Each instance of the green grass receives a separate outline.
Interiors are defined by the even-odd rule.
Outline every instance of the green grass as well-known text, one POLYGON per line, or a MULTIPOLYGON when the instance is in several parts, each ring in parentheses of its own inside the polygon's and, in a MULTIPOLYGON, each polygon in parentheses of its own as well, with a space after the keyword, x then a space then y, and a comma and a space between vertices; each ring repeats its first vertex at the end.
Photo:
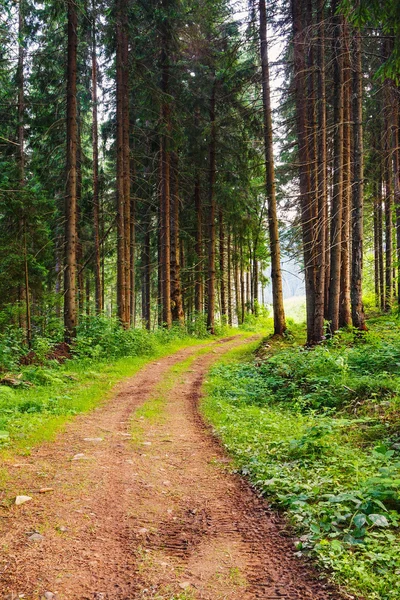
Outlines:
POLYGON ((310 351, 298 345, 296 338, 302 331, 297 328, 295 337, 262 350, 263 360, 254 357, 250 348, 237 350, 226 355, 208 376, 203 410, 235 460, 237 469, 250 478, 272 504, 286 511, 297 533, 297 553, 311 554, 329 571, 337 582, 369 599, 394 600, 400 597, 400 554, 399 550, 400 498, 400 441, 398 432, 400 421, 400 335, 397 321, 386 317, 370 322, 370 332, 365 336, 343 333, 333 341, 310 351))

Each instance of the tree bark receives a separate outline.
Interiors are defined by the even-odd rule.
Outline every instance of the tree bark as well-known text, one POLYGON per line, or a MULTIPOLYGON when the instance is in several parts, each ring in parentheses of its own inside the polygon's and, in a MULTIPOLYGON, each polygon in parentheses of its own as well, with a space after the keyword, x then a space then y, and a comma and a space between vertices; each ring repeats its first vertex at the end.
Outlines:
POLYGON ((126 22, 124 14, 126 10, 125 0, 117 0, 116 31, 116 110, 117 132, 116 140, 117 150, 116 180, 117 188, 117 315, 120 322, 123 327, 128 327, 127 314, 127 291, 126 268, 126 241, 127 233, 125 229, 126 222, 125 217, 126 195, 126 177, 125 136, 124 115, 126 106, 125 99, 125 70, 127 66, 125 63, 125 30, 126 22))
POLYGON ((103 301, 101 273, 100 236, 100 215, 99 192, 99 160, 98 137, 98 122, 97 89, 97 74, 98 70, 97 61, 96 32, 96 20, 95 3, 93 0, 92 9, 92 17, 93 21, 92 28, 92 136, 93 158, 93 215, 94 237, 94 265, 95 287, 95 299, 96 313, 99 314, 103 311, 103 301))
POLYGON ((77 121, 77 47, 78 43, 77 34, 77 12, 76 5, 73 0, 67 0, 68 20, 67 87, 67 182, 65 202, 65 260, 64 283, 64 331, 65 340, 68 344, 75 338, 77 321, 76 290, 76 284, 77 268, 76 264, 77 232, 76 214, 77 204, 77 146, 78 142, 77 121))
POLYGON ((231 230, 229 226, 228 227, 227 252, 227 297, 228 323, 231 327, 233 325, 232 292, 232 258, 231 235, 231 230))
POLYGON ((196 259, 195 270, 195 311, 200 314, 203 310, 203 299, 204 295, 203 280, 203 248, 202 229, 203 225, 201 196, 200 179, 199 174, 196 173, 195 181, 194 198, 196 217, 195 248, 196 259))
POLYGON ((167 26, 164 22, 162 34, 161 63, 161 90, 162 94, 161 115, 162 126, 163 130, 161 136, 161 204, 160 208, 161 222, 161 250, 162 264, 161 268, 162 278, 162 320, 165 327, 170 328, 172 324, 171 303, 170 252, 170 138, 170 110, 168 94, 169 92, 169 38, 167 30, 167 26))
POLYGON ((178 156, 176 152, 171 153, 171 208, 171 300, 172 321, 182 325, 184 324, 184 315, 182 303, 182 297, 180 273, 180 221, 179 198, 179 175, 178 156))
POLYGON ((221 319, 223 323, 226 323, 227 310, 226 291, 226 284, 225 261, 225 237, 224 224, 223 213, 222 209, 219 209, 219 257, 220 279, 221 310, 221 319))
POLYGON ((357 29, 354 33, 354 54, 353 59, 354 63, 353 84, 353 107, 354 165, 353 169, 354 177, 353 181, 352 224, 352 263, 351 286, 351 303, 353 326, 362 331, 367 329, 365 319, 362 297, 363 253, 363 201, 364 187, 363 126, 362 121, 363 117, 362 108, 363 95, 362 74, 361 37, 361 32, 357 29))
POLYGON ((234 276, 235 298, 235 309, 237 321, 239 326, 241 323, 241 312, 240 305, 241 307, 240 288, 239 265, 239 255, 237 243, 237 234, 235 231, 234 238, 234 261, 233 259, 234 267, 234 276))
POLYGON ((142 297, 142 317, 146 329, 150 330, 151 326, 151 267, 150 244, 150 216, 148 213, 145 225, 145 232, 142 256, 143 274, 142 297))
MULTIPOLYGON (((18 158, 19 182, 22 193, 25 188, 25 95, 24 62, 25 56, 23 42, 25 31, 24 9, 23 0, 19 0, 18 11, 18 41, 19 39, 18 52, 17 81, 18 87, 18 158)), ((25 304, 25 314, 24 325, 27 345, 31 349, 32 339, 31 313, 29 274, 27 231, 27 221, 25 213, 21 221, 21 225, 23 240, 24 284, 22 298, 25 304)))
POLYGON ((271 258, 271 276, 274 323, 274 335, 282 335, 286 329, 285 315, 284 310, 280 250, 279 232, 277 211, 273 143, 272 116, 270 92, 269 67, 268 54, 266 0, 259 0, 260 22, 260 48, 262 72, 262 88, 264 123, 265 176, 266 191, 268 206, 268 219, 269 243, 271 258))
POLYGON ((307 328, 307 342, 311 344, 315 343, 314 336, 315 292, 314 245, 313 233, 314 223, 308 140, 307 96, 306 63, 305 59, 306 53, 306 44, 304 16, 305 8, 303 1, 291 0, 293 31, 294 67, 294 77, 296 112, 296 126, 297 130, 300 184, 300 198, 304 261, 306 296, 307 328))
POLYGON ((392 104, 391 135, 392 168, 393 172, 394 203, 396 214, 396 236, 397 258, 397 301, 400 305, 400 232, 400 194, 399 151, 399 105, 398 90, 393 83, 391 86, 392 96, 392 104))
POLYGON ((330 323, 330 333, 334 334, 339 328, 340 275, 341 267, 341 254, 343 214, 343 119, 344 115, 343 64, 343 16, 336 15, 337 3, 336 0, 333 5, 333 21, 335 29, 333 38, 334 42, 334 125, 333 192, 331 211, 330 260, 330 280, 329 293, 328 316, 330 323))
POLYGON ((216 99, 216 89, 217 83, 215 78, 212 87, 209 112, 210 124, 211 129, 210 133, 209 152, 209 207, 208 228, 209 232, 208 249, 208 269, 207 292, 207 329, 211 334, 215 334, 215 245, 216 241, 215 222, 215 193, 216 171, 216 117, 215 113, 216 99))
MULTIPOLYGON (((390 144, 389 140, 390 136, 388 119, 385 114, 385 129, 384 133, 385 141, 385 223, 385 310, 390 311, 392 306, 393 284, 393 258, 392 229, 392 207, 393 203, 392 198, 392 167, 390 157, 390 144)), ((387 106, 385 111, 390 110, 387 106)))
POLYGON ((317 13, 318 36, 317 41, 317 85, 318 107, 317 120, 318 124, 317 143, 318 148, 317 157, 317 178, 318 194, 317 217, 316 248, 315 308, 314 337, 315 342, 322 340, 324 333, 324 322, 327 305, 327 253, 328 191, 327 153, 326 84, 325 53, 325 23, 324 0, 318 0, 317 13))
POLYGON ((241 304, 240 311, 241 309, 240 316, 240 324, 244 324, 246 304, 245 289, 244 261, 243 258, 243 240, 240 239, 240 294, 241 304))
POLYGON ((131 253, 132 249, 131 244, 131 170, 130 143, 129 90, 129 55, 128 32, 128 5, 126 0, 121 0, 124 2, 122 13, 122 56, 123 62, 122 95, 123 109, 122 107, 123 145, 123 159, 124 211, 124 278, 125 300, 125 306, 124 327, 130 327, 132 314, 131 309, 131 253))
POLYGON ((344 22, 343 43, 343 112, 343 206, 342 221, 341 244, 341 265, 340 288, 339 327, 346 327, 351 325, 350 275, 350 258, 351 208, 351 150, 352 146, 351 142, 352 138, 351 131, 351 97, 352 85, 350 55, 348 25, 344 22))

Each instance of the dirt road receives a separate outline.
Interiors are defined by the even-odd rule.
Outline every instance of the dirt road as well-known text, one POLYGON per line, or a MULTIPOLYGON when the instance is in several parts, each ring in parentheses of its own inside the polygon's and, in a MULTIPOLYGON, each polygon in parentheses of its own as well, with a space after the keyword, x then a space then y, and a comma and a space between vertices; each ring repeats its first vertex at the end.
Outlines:
POLYGON ((190 348, 150 364, 118 389, 114 398, 91 413, 74 419, 56 441, 39 446, 27 459, 15 461, 11 466, 14 476, 12 493, 32 495, 32 501, 0 511, 0 598, 79 600, 187 599, 230 600, 270 599, 317 600, 337 599, 341 597, 294 556, 294 547, 283 523, 240 478, 229 473, 227 458, 199 417, 197 407, 202 380, 211 365, 222 353, 243 342, 233 338, 211 345, 206 349, 190 348), (38 493, 44 487, 54 491, 38 493))

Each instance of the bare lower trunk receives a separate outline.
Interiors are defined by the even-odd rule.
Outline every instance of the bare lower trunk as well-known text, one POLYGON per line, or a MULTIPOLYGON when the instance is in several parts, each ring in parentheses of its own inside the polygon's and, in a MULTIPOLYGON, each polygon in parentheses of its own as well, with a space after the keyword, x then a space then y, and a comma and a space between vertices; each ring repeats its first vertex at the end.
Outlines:
POLYGON ((351 221, 351 192, 352 188, 351 181, 351 132, 351 79, 349 39, 348 27, 345 23, 343 36, 344 46, 344 79, 343 86, 344 90, 343 131, 343 208, 341 250, 341 268, 340 291, 339 322, 339 327, 346 327, 351 325, 350 275, 350 243, 351 221))
POLYGON ((181 283, 180 274, 180 222, 179 199, 179 183, 178 156, 174 152, 171 157, 171 248, 171 302, 172 320, 180 325, 184 325, 184 315, 182 303, 181 283))
POLYGON ((329 253, 327 249, 328 216, 327 153, 326 99, 325 47, 325 27, 324 0, 318 0, 318 12, 317 17, 319 36, 318 34, 317 63, 318 125, 317 140, 318 149, 317 156, 317 165, 318 169, 317 176, 318 197, 317 214, 316 249, 315 307, 314 338, 315 343, 323 339, 324 333, 324 321, 328 302, 327 291, 327 275, 328 263, 327 258, 329 253))
POLYGON ((213 82, 209 113, 211 130, 210 134, 209 151, 209 210, 208 221, 209 229, 208 252, 208 270, 207 293, 207 328, 211 334, 215 334, 215 244, 216 240, 215 227, 215 192, 216 170, 216 124, 215 120, 216 90, 216 81, 213 82))
POLYGON ((270 93, 269 68, 267 38, 267 20, 265 0, 259 0, 260 20, 260 47, 262 71, 262 81, 264 124, 265 175, 266 179, 266 192, 268 204, 268 219, 269 243, 271 258, 271 275, 274 321, 274 335, 282 335, 286 329, 285 315, 284 310, 281 266, 280 261, 280 247, 276 197, 275 172, 274 166, 273 143, 272 117, 270 93))
POLYGON ((126 20, 125 16, 126 8, 124 0, 117 0, 116 33, 116 107, 117 137, 116 141, 117 149, 117 170, 116 174, 117 194, 117 313, 119 320, 124 327, 128 327, 127 312, 127 291, 126 268, 126 239, 129 234, 125 231, 126 221, 126 192, 127 188, 126 181, 126 156, 125 133, 125 112, 126 106, 125 97, 126 75, 125 71, 127 67, 125 60, 126 30, 125 32, 126 20))
POLYGON ((151 324, 151 292, 150 288, 151 282, 151 267, 150 244, 150 217, 149 215, 145 225, 145 232, 142 257, 143 274, 142 297, 142 317, 146 329, 150 330, 151 324))
MULTIPOLYGON (((394 202, 396 214, 396 235, 397 257, 397 272, 399 275, 400 269, 400 194, 399 151, 399 106, 398 91, 393 84, 392 87, 392 111, 391 134, 392 163, 394 188, 394 202)), ((400 305, 400 275, 397 278, 397 301, 400 305)))
POLYGON ((203 283, 203 251, 202 246, 203 242, 202 235, 202 228, 203 226, 200 183, 200 178, 198 174, 196 174, 194 196, 194 200, 196 216, 195 248, 196 259, 195 270, 195 311, 199 313, 203 311, 203 298, 204 294, 203 283))
POLYGON ((96 22, 95 5, 93 1, 93 12, 92 16, 93 20, 92 33, 92 135, 93 157, 93 215, 94 237, 94 265, 95 287, 95 299, 96 311, 99 315, 103 310, 103 299, 101 275, 100 238, 100 226, 99 217, 100 213, 99 196, 99 161, 98 138, 98 121, 97 98, 97 70, 96 29, 96 22))
POLYGON ((352 266, 351 289, 351 303, 353 326, 362 331, 367 329, 365 319, 362 297, 363 253, 363 204, 364 184, 363 145, 362 104, 363 96, 362 73, 361 42, 361 32, 357 29, 354 34, 354 63, 353 86, 353 106, 354 164, 353 171, 354 175, 353 184, 352 225, 352 266))
POLYGON ((231 231, 229 226, 228 232, 227 247, 227 290, 228 312, 228 323, 231 327, 233 323, 232 296, 232 259, 231 236, 231 231))
POLYGON ((237 236, 235 233, 234 242, 234 275, 235 297, 235 310, 238 324, 240 325, 242 321, 241 320, 241 312, 240 305, 241 307, 240 289, 239 266, 239 256, 237 242, 237 236))
POLYGON ((77 9, 73 0, 68 0, 68 42, 67 75, 67 184, 65 202, 65 259, 64 282, 64 317, 65 341, 69 344, 76 335, 77 316, 76 295, 76 277, 77 273, 76 260, 77 236, 76 210, 77 206, 77 76, 77 26, 77 9))
POLYGON ((334 129, 333 187, 333 194, 331 207, 330 264, 330 279, 328 313, 331 334, 338 330, 339 326, 340 273, 341 269, 342 228, 343 218, 343 119, 344 115, 343 72, 343 18, 335 14, 337 4, 335 3, 333 10, 334 14, 333 21, 335 27, 334 38, 334 129))
POLYGON ((299 159, 300 167, 299 171, 300 179, 300 200, 305 276, 307 323, 307 337, 308 343, 314 343, 315 288, 315 278, 314 257, 313 253, 314 245, 313 231, 314 227, 314 216, 311 185, 308 139, 306 67, 305 57, 306 53, 306 28, 304 20, 304 3, 297 0, 292 0, 291 5, 292 9, 293 29, 295 99, 296 103, 296 121, 299 159))
MULTIPOLYGON (((18 51, 18 64, 17 71, 18 93, 18 140, 19 144, 18 151, 18 164, 20 188, 24 191, 25 185, 25 101, 24 78, 24 60, 25 56, 24 49, 22 42, 24 38, 24 11, 23 0, 19 0, 18 21, 18 38, 19 42, 18 51)), ((24 214, 21 221, 21 231, 23 238, 24 283, 23 294, 23 298, 25 305, 25 316, 24 323, 26 338, 26 343, 30 349, 32 342, 31 311, 30 295, 29 272, 28 253, 27 230, 26 218, 24 214)))
POLYGON ((163 125, 163 131, 161 135, 161 145, 160 149, 161 155, 161 208, 160 212, 161 218, 161 243, 162 265, 161 269, 162 277, 162 320, 165 327, 170 328, 172 324, 171 304, 170 253, 170 161, 171 157, 170 146, 170 110, 168 92, 169 94, 169 76, 170 72, 169 57, 169 40, 166 23, 163 28, 162 37, 161 62, 161 88, 162 94, 161 117, 163 125))
POLYGON ((219 213, 219 256, 220 278, 220 291, 221 301, 220 305, 221 311, 221 317, 223 322, 226 322, 227 309, 226 294, 226 284, 225 261, 225 236, 223 216, 223 212, 220 208, 219 213))

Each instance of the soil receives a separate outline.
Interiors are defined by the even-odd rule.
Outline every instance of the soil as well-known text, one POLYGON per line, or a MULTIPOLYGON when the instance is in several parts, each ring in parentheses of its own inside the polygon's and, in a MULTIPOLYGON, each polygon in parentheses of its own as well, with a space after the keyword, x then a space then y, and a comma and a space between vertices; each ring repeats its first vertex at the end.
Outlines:
MULTIPOLYGON (((54 360, 60 363, 64 362, 72 357, 71 349, 69 345, 64 342, 60 342, 62 343, 55 344, 47 354, 46 357, 47 360, 54 360)), ((19 360, 20 365, 26 366, 34 364, 40 364, 40 361, 37 356, 35 352, 32 350, 19 360)))
POLYGON ((238 476, 231 473, 229 460, 199 415, 198 406, 203 380, 212 363, 224 352, 244 342, 236 337, 210 344, 208 353, 192 347, 150 364, 117 389, 114 397, 89 414, 76 417, 56 439, 33 450, 29 457, 14 459, 7 467, 13 474, 12 484, 7 491, 8 498, 23 495, 32 496, 31 500, 19 506, 4 506, 0 511, 0 598, 77 600, 192 599, 223 600, 277 599, 298 600, 337 600, 346 597, 320 577, 318 572, 297 557, 287 524, 238 476), (134 411, 150 398, 157 398, 159 410, 143 414, 134 411), (184 370, 173 373, 173 366, 193 356, 193 362, 184 370))

